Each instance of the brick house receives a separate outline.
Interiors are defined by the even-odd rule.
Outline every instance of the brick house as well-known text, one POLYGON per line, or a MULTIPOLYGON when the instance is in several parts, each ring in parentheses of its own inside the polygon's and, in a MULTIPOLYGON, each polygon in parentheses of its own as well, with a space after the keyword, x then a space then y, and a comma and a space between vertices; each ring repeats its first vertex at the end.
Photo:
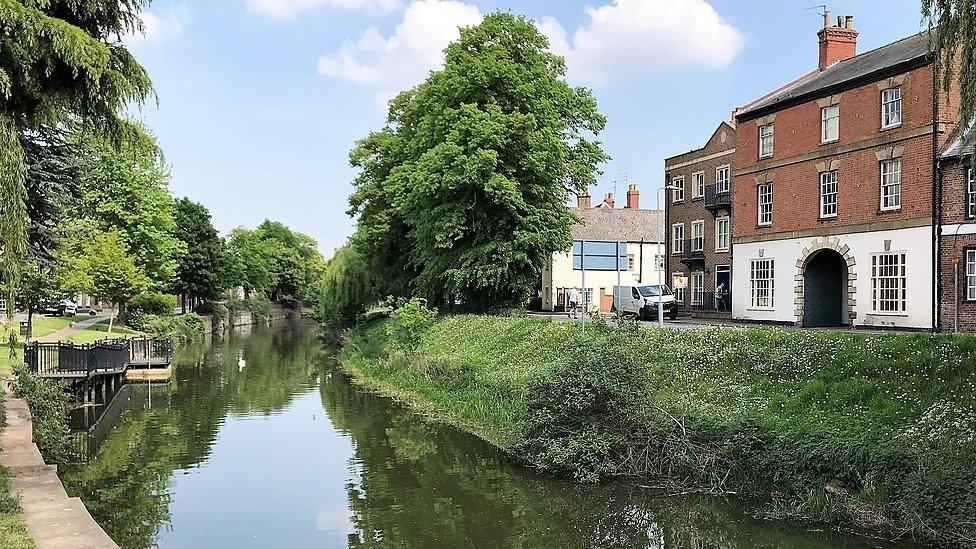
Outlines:
POLYGON ((581 298, 594 310, 610 313, 613 303, 613 289, 617 284, 618 276, 616 266, 620 266, 620 281, 622 285, 656 284, 662 279, 664 263, 663 211, 640 209, 640 193, 637 185, 630 184, 625 207, 617 208, 613 194, 607 194, 602 202, 594 207, 589 196, 579 196, 577 207, 571 209, 581 220, 571 228, 574 244, 572 249, 553 254, 551 261, 543 270, 541 285, 542 292, 541 309, 548 311, 565 311, 566 295, 569 287, 581 290, 581 298), (585 241, 591 253, 603 253, 596 249, 609 250, 610 256, 587 256, 584 282, 580 244, 585 241), (618 257, 617 264, 613 260, 613 255, 618 257))
POLYGON ((936 324, 934 175, 936 159, 954 129, 958 100, 937 90, 927 32, 912 36, 856 56, 856 34, 852 17, 841 17, 834 26, 827 12, 819 37, 820 67, 736 111, 738 136, 734 164, 733 270, 741 274, 733 282, 733 318, 813 326, 866 326, 900 328, 933 328, 936 324))
POLYGON ((939 329, 953 331, 976 331, 976 171, 973 166, 972 155, 976 140, 976 132, 971 130, 964 135, 957 136, 943 154, 939 165, 940 188, 939 193, 939 252, 938 279, 939 329))
POLYGON ((682 305, 682 310, 695 316, 731 317, 732 262, 731 258, 732 168, 736 144, 736 128, 728 122, 721 122, 703 147, 665 159, 665 183, 670 187, 665 206, 667 249, 667 272, 676 298, 682 305))

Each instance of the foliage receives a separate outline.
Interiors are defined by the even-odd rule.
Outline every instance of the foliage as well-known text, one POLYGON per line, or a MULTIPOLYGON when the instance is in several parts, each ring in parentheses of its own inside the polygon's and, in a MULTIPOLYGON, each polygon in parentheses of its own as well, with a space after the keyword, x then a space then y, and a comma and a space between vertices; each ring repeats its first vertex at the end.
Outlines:
POLYGON ((969 469, 976 455, 976 339, 940 334, 862 334, 751 329, 654 330, 592 325, 583 333, 577 327, 537 320, 482 317, 449 317, 437 321, 421 338, 416 352, 404 357, 389 353, 392 347, 381 323, 361 329, 343 352, 342 366, 367 384, 415 406, 423 412, 461 426, 505 448, 545 471, 588 481, 610 476, 634 476, 690 490, 779 494, 773 511, 833 522, 900 529, 928 541, 950 544, 973 538, 976 498, 969 469))
POLYGON ((33 335, 33 317, 34 313, 67 297, 68 293, 63 290, 63 283, 61 273, 52 265, 45 265, 35 261, 28 261, 19 269, 20 282, 15 288, 16 306, 27 311, 29 336, 33 335))
POLYGON ((178 256, 176 274, 173 290, 177 293, 206 300, 216 300, 221 292, 231 286, 233 275, 229 272, 233 267, 225 244, 212 224, 210 212, 202 205, 183 197, 175 202, 173 236, 185 244, 186 252, 178 256))
POLYGON ((922 15, 935 28, 932 33, 933 46, 937 56, 939 73, 943 90, 948 91, 957 86, 960 94, 959 115, 960 128, 969 128, 976 119, 976 0, 922 0, 922 15))
POLYGON ((71 268, 68 277, 68 286, 84 291, 97 300, 107 301, 118 304, 123 308, 132 297, 148 289, 151 281, 137 267, 133 258, 119 236, 115 231, 90 233, 83 241, 77 244, 77 254, 70 257, 71 268))
POLYGON ((272 310, 272 303, 267 299, 260 296, 256 296, 246 301, 247 307, 251 312, 255 319, 266 321, 270 319, 272 310))
POLYGON ((146 292, 134 296, 128 304, 127 309, 128 313, 140 312, 153 315, 172 315, 176 305, 176 300, 175 296, 159 293, 152 293, 146 292))
MULTIPOLYGON (((17 268, 23 259, 26 249, 27 214, 25 181, 26 177, 26 167, 24 162, 23 151, 18 139, 17 128, 6 112, 0 112, 0 280, 5 281, 6 295, 7 302, 14 302, 16 286, 19 280, 19 272, 17 268)), ((8 308, 6 321, 10 322, 13 317, 13 308, 8 308)), ((0 66, 0 92, 4 76, 2 66, 0 66)))
POLYGON ((228 245, 233 256, 232 263, 241 267, 240 281, 247 291, 257 291, 275 300, 289 297, 309 301, 316 300, 315 286, 322 273, 324 262, 314 239, 302 233, 290 229, 279 222, 266 220, 253 230, 238 228, 233 230, 230 235, 228 245))
POLYGON ((15 394, 26 401, 31 412, 34 440, 48 464, 65 462, 71 455, 71 451, 68 420, 68 408, 71 400, 66 387, 63 383, 43 379, 28 370, 25 365, 16 365, 14 369, 15 377, 13 388, 15 394))
POLYGON ((140 311, 135 313, 131 313, 128 321, 130 326, 153 336, 163 338, 171 338, 174 344, 184 345, 193 342, 199 341, 203 339, 206 329, 204 318, 195 313, 190 313, 178 315, 162 315, 150 314, 144 311, 140 311))
POLYGON ((412 299, 401 307, 395 310, 386 324, 387 337, 391 347, 397 349, 410 352, 415 351, 419 345, 423 334, 430 328, 437 316, 437 311, 429 309, 418 299, 412 299))
POLYGON ((168 287, 176 273, 177 263, 176 259, 186 251, 186 245, 176 237, 175 204, 168 188, 169 173, 161 158, 153 138, 147 134, 142 140, 115 142, 85 134, 80 143, 83 149, 82 196, 74 214, 75 219, 88 219, 97 230, 117 232, 141 272, 147 276, 156 288, 163 289, 168 287))
POLYGON ((79 152, 76 141, 76 132, 71 124, 55 127, 42 127, 35 131, 21 132, 20 139, 27 165, 26 180, 26 200, 29 223, 27 235, 28 257, 43 264, 54 263, 60 233, 59 226, 64 220, 67 211, 80 195, 80 172, 79 152))
POLYGON ((479 310, 523 303, 552 253, 570 247, 572 215, 564 205, 571 193, 583 193, 594 180, 596 167, 608 158, 591 136, 601 131, 606 123, 591 92, 564 83, 565 61, 549 52, 549 43, 530 20, 500 12, 487 16, 480 25, 461 30, 460 39, 447 47, 443 69, 432 73, 425 82, 391 101, 387 127, 362 139, 351 153, 351 164, 359 170, 349 213, 358 216, 358 230, 354 241, 387 292, 397 295, 420 295, 445 305, 460 297, 467 306, 479 310))
POLYGON ((318 284, 319 296, 315 311, 318 319, 328 326, 339 327, 351 325, 368 304, 376 299, 378 291, 373 273, 359 251, 353 246, 348 244, 339 248, 325 266, 323 274, 318 284))

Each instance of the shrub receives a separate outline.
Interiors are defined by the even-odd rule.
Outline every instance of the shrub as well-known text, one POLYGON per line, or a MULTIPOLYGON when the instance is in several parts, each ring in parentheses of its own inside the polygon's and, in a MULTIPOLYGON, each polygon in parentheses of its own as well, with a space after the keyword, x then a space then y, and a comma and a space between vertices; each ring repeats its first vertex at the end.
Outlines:
POLYGON ((201 340, 205 333, 205 326, 204 319, 196 313, 189 313, 184 315, 166 316, 146 315, 143 320, 142 330, 156 337, 167 337, 172 339, 175 344, 183 344, 201 340))
POLYGON ((267 321, 271 315, 272 306, 271 301, 263 297, 254 297, 248 301, 248 307, 256 320, 267 321))
POLYGON ((422 335, 430 328, 437 316, 436 310, 428 309, 422 301, 414 298, 392 313, 386 328, 389 341, 396 349, 412 352, 417 349, 422 335))
POLYGON ((172 314, 176 306, 177 301, 175 296, 158 293, 151 293, 147 292, 136 296, 127 304, 127 313, 130 314, 139 312, 147 314, 158 315, 167 315, 172 314))
POLYGON ((47 462, 52 463, 64 462, 71 456, 70 431, 68 423, 68 412, 70 397, 63 383, 43 379, 33 373, 24 365, 18 365, 14 367, 15 379, 13 389, 15 394, 26 401, 31 411, 34 440, 47 462))

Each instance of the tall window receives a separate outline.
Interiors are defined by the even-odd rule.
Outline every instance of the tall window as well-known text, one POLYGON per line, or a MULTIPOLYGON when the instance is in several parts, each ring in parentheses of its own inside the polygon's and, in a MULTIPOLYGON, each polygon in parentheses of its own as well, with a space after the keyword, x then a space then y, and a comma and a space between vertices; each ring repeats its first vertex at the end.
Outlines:
POLYGON ((716 194, 729 193, 731 189, 730 174, 730 165, 725 165, 716 168, 715 183, 715 190, 716 194))
POLYGON ((822 108, 822 143, 828 143, 839 139, 839 105, 832 105, 827 107, 822 108))
POLYGON ((692 198, 700 198, 704 196, 705 183, 705 179, 704 172, 699 172, 692 174, 692 198))
POLYGON ((715 247, 716 251, 727 251, 729 248, 730 226, 730 217, 720 217, 716 219, 716 224, 715 247))
POLYGON ((702 305, 704 301, 704 272, 693 272, 691 276, 692 305, 702 305))
POLYGON ((698 252, 703 251, 704 233, 704 221, 694 221, 692 224, 692 251, 698 252))
POLYGON ((898 210, 901 206, 901 158, 881 162, 881 202, 880 206, 881 210, 898 210))
POLYGON ((882 91, 881 100, 881 111, 882 127, 884 128, 896 126, 902 124, 902 98, 901 87, 894 87, 882 91))
POLYGON ((774 128, 773 124, 767 124, 759 127, 759 154, 760 158, 765 158, 773 155, 774 135, 774 128))
POLYGON ((750 276, 751 286, 751 306, 754 308, 772 308, 774 305, 774 259, 753 259, 751 262, 750 276))
POLYGON ((682 254, 684 238, 684 227, 683 223, 677 223, 672 226, 672 253, 677 254, 682 254))
POLYGON ((677 303, 685 303, 685 292, 687 284, 687 279, 683 273, 675 273, 672 278, 672 283, 674 298, 677 303))
POLYGON ((907 286, 906 281, 906 253, 880 253, 872 256, 871 280, 872 284, 872 311, 882 313, 901 313, 906 311, 907 286))
POLYGON ((772 213, 773 208, 772 195, 772 184, 768 182, 757 185, 757 196, 758 216, 757 223, 761 226, 767 226, 772 224, 772 213))
POLYGON ((967 183, 966 200, 967 208, 966 213, 968 218, 976 218, 976 169, 970 167, 967 171, 967 183))
POLYGON ((967 300, 976 300, 976 249, 971 249, 966 251, 966 278, 967 300))
POLYGON ((838 201, 837 197, 838 193, 838 172, 835 170, 820 173, 820 218, 832 218, 837 216, 837 211, 838 201))
POLYGON ((678 176, 673 178, 672 185, 672 198, 673 202, 682 202, 684 199, 684 176, 678 176))

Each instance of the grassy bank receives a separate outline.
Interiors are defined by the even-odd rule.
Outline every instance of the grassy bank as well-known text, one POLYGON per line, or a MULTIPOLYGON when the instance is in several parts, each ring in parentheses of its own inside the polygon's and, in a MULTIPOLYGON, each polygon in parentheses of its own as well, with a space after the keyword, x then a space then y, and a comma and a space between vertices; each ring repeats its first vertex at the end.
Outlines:
POLYGON ((708 329, 686 331, 591 327, 583 335, 577 327, 542 320, 460 316, 439 319, 420 334, 414 350, 391 344, 386 324, 374 324, 350 336, 341 364, 362 383, 405 401, 426 414, 468 429, 545 472, 586 481, 621 475, 706 491, 774 494, 769 512, 831 522, 903 530, 921 539, 965 546, 976 544, 976 483, 971 468, 976 459, 976 339, 968 336, 708 329))

